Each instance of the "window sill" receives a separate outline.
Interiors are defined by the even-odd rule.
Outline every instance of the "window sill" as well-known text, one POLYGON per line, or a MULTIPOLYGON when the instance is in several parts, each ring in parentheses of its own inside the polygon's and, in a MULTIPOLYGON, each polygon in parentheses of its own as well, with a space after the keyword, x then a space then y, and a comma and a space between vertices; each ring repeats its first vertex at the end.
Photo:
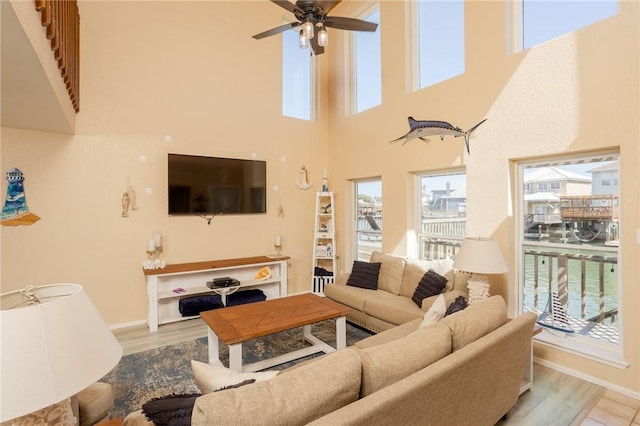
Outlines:
POLYGON ((623 355, 621 347, 616 345, 599 343, 592 339, 577 335, 567 335, 563 333, 551 331, 543 328, 543 332, 534 337, 534 341, 539 344, 591 360, 597 362, 623 370, 629 367, 629 363, 625 361, 623 355))

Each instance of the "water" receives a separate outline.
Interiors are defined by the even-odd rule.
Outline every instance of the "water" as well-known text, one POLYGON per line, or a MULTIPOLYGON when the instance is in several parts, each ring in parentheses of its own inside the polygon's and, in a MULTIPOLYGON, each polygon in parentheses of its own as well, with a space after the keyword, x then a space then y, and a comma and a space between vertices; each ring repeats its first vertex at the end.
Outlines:
MULTIPOLYGON (((599 301, 599 262, 587 260, 585 266, 585 285, 586 319, 600 314, 599 301)), ((568 259, 568 315, 575 318, 581 318, 581 260, 568 259)), ((544 310, 548 301, 549 279, 549 262, 552 266, 552 290, 557 291, 558 287, 557 278, 557 258, 542 256, 538 256, 538 309, 544 310)), ((605 263, 603 275, 604 283, 604 312, 618 308, 618 271, 617 264, 605 263)), ((524 305, 533 308, 534 256, 527 254, 525 258, 525 288, 524 305)), ((616 254, 609 251, 582 250, 577 248, 560 249, 536 246, 529 246, 525 245, 525 249, 529 249, 551 253, 568 253, 617 258, 616 254)))

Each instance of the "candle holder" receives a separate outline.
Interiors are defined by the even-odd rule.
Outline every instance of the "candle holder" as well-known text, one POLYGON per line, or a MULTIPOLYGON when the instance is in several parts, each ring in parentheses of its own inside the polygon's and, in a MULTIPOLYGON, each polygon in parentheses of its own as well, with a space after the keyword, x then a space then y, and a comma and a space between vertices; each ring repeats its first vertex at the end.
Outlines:
POLYGON ((274 239, 274 243, 273 245, 276 252, 275 254, 269 255, 268 256, 269 258, 276 259, 280 259, 282 256, 282 238, 278 234, 274 239))

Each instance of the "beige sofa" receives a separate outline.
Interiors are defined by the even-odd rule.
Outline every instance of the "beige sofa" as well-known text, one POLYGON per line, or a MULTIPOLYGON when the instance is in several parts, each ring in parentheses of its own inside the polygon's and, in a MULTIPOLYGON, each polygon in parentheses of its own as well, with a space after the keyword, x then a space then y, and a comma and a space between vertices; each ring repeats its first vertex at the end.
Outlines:
POLYGON ((431 269, 448 279, 444 292, 447 306, 453 302, 455 298, 461 295, 468 299, 467 282, 471 275, 460 271, 454 271, 452 260, 448 259, 432 261, 422 261, 409 259, 374 251, 370 259, 370 263, 381 262, 377 290, 372 290, 346 285, 349 274, 340 275, 336 277, 336 282, 325 286, 324 293, 327 297, 337 302, 352 308, 352 312, 347 317, 349 321, 375 332, 380 332, 422 317, 435 301, 438 295, 424 299, 420 308, 411 298, 420 280, 427 270, 431 269))
MULTIPOLYGON (((511 409, 517 400, 526 362, 529 354, 535 315, 529 313, 510 321, 506 318, 506 305, 501 297, 495 296, 444 318, 435 324, 420 328, 421 319, 417 319, 358 342, 355 347, 349 347, 285 370, 272 379, 201 396, 195 400, 191 421, 191 425, 392 425, 493 425, 511 409)), ((150 424, 139 410, 126 417, 125 426, 150 424)))

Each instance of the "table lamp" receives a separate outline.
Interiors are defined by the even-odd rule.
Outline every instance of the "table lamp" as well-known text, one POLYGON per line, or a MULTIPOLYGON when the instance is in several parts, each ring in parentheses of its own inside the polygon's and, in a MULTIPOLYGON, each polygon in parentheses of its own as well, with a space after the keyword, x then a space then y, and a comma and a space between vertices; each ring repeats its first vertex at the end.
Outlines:
POLYGON ((122 355, 122 348, 81 286, 77 284, 64 283, 37 287, 32 286, 25 289, 0 295, 0 328, 1 332, 0 373, 0 422, 17 418, 69 398, 100 379, 118 363, 122 355))
POLYGON ((469 303, 489 297, 489 284, 485 274, 501 274, 509 271, 501 251, 495 240, 489 238, 473 237, 471 238, 465 238, 454 260, 454 268, 466 272, 473 273, 468 282, 469 296, 469 303))

